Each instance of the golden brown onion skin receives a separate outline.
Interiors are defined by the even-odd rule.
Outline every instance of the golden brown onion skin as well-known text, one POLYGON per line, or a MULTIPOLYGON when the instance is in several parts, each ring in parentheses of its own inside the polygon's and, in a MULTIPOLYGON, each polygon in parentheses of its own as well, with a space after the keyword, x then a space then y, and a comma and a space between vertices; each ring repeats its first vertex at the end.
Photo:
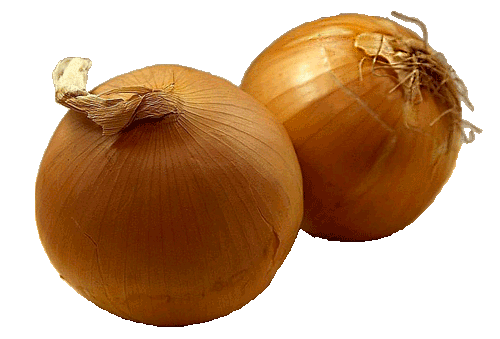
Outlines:
POLYGON ((373 74, 371 59, 353 44, 360 33, 378 33, 399 38, 419 39, 415 33, 387 19, 354 14, 346 14, 306 23, 288 32, 276 40, 255 59, 246 72, 240 87, 264 104, 283 122, 294 144, 302 170, 304 185, 304 217, 302 228, 311 235, 331 240, 348 241, 368 241, 388 236, 412 223, 433 201, 453 171, 461 143, 459 126, 450 114, 444 116, 430 127, 432 122, 451 107, 422 87, 423 102, 412 106, 406 101, 402 87, 392 91, 399 82, 391 71, 380 70, 373 74), (359 66, 362 60, 362 80, 359 74, 359 66))
POLYGON ((98 94, 113 88, 138 85, 158 89, 173 84, 172 94, 181 105, 178 114, 159 120, 144 119, 133 124, 117 135, 103 137, 102 129, 83 114, 70 110, 59 124, 47 148, 40 166, 36 184, 36 217, 40 239, 51 262, 64 280, 83 296, 105 310, 124 318, 158 326, 179 326, 208 321, 226 315, 248 303, 266 288, 289 252, 298 232, 303 212, 301 173, 292 144, 283 127, 269 111, 254 99, 227 81, 203 72, 181 66, 161 65, 138 70, 112 79, 97 87, 92 93, 98 94))

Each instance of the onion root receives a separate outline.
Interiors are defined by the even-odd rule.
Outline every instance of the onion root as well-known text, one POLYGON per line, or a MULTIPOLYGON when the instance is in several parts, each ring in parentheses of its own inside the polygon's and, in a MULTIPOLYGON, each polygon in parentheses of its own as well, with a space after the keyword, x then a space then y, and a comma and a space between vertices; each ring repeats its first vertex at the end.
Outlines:
MULTIPOLYGON (((396 12, 391 12, 393 16, 404 21, 413 23, 419 26, 423 33, 423 40, 395 37, 377 33, 364 33, 357 35, 354 46, 362 50, 372 61, 372 73, 380 69, 393 70, 398 81, 397 85, 389 93, 399 88, 403 88, 407 101, 411 103, 408 113, 412 112, 411 107, 421 102, 422 98, 421 88, 427 89, 451 108, 443 112, 438 118, 431 122, 430 126, 447 114, 453 114, 455 123, 461 126, 462 142, 469 143, 475 140, 475 133, 482 133, 481 129, 462 119, 461 100, 472 112, 474 108, 468 97, 467 89, 464 83, 449 64, 443 54, 430 49, 428 42, 428 32, 425 24, 421 21, 396 12), (465 132, 465 127, 470 129, 469 136, 465 132)), ((362 64, 365 58, 360 61, 360 75, 362 64)), ((385 73, 376 75, 389 76, 385 73)))

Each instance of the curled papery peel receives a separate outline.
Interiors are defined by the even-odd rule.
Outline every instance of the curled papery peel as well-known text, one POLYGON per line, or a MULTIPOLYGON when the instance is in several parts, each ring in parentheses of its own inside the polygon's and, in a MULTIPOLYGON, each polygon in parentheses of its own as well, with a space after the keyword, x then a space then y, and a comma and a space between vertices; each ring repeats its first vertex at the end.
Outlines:
POLYGON ((56 102, 66 107, 86 114, 88 118, 102 127, 104 135, 112 135, 118 133, 136 120, 147 118, 160 118, 170 114, 177 114, 181 104, 171 92, 172 86, 160 89, 154 89, 142 86, 123 87, 95 95, 86 91, 87 75, 92 63, 88 58, 66 58, 60 61, 53 72, 53 78, 56 102))
POLYGON ((86 89, 86 85, 88 78, 87 74, 92 64, 91 59, 75 57, 77 58, 65 58, 59 62, 53 72, 52 76, 56 94, 56 102, 63 104, 68 98, 88 95, 86 89))

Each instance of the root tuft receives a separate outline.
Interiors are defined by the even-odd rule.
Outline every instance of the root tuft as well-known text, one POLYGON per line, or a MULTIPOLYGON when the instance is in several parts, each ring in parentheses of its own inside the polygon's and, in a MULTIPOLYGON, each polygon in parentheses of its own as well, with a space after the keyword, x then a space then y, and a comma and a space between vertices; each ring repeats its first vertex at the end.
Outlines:
POLYGON ((408 101, 413 105, 418 105, 423 99, 421 90, 425 89, 446 104, 449 108, 438 116, 430 125, 434 124, 446 115, 452 114, 455 122, 461 127, 462 142, 469 143, 475 140, 475 133, 482 133, 481 129, 462 119, 461 101, 473 112, 474 108, 468 97, 467 87, 448 63, 444 55, 431 49, 428 43, 428 32, 425 24, 418 19, 406 16, 397 12, 390 13, 398 19, 418 25, 423 33, 423 40, 385 35, 378 33, 362 33, 356 37, 355 46, 364 51, 367 56, 359 62, 360 80, 362 80, 361 68, 366 58, 372 58, 372 72, 378 76, 395 76, 397 84, 390 92, 402 88, 408 101), (470 129, 468 136, 464 130, 470 129))

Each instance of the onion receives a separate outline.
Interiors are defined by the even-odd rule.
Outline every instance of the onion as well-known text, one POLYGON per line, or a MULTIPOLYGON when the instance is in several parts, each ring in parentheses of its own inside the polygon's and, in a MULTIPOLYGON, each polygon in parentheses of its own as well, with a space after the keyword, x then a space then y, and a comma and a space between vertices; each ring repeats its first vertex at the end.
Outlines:
POLYGON ((341 241, 366 241, 388 236, 410 224, 430 205, 452 173, 461 145, 461 139, 471 142, 478 128, 462 119, 461 100, 473 109, 467 98, 466 88, 442 55, 428 46, 425 26, 418 20, 394 13, 398 18, 416 23, 424 30, 424 38, 388 19, 355 14, 346 14, 306 23, 291 30, 275 41, 254 60, 246 72, 240 87, 264 104, 283 122, 292 140, 302 169, 304 185, 304 217, 302 228, 312 236, 341 241), (471 129, 468 138, 464 133, 465 126, 471 129))
POLYGON ((85 92, 86 75, 91 62, 87 59, 63 59, 54 72, 57 102, 71 108, 60 122, 43 156, 36 183, 36 217, 40 239, 51 262, 64 280, 83 296, 105 310, 126 319, 159 326, 179 326, 207 321, 226 315, 248 303, 266 288, 289 252, 298 233, 303 211, 301 172, 292 144, 285 130, 265 107, 228 81, 200 71, 176 65, 156 65, 121 75, 102 84, 90 93, 85 92))

